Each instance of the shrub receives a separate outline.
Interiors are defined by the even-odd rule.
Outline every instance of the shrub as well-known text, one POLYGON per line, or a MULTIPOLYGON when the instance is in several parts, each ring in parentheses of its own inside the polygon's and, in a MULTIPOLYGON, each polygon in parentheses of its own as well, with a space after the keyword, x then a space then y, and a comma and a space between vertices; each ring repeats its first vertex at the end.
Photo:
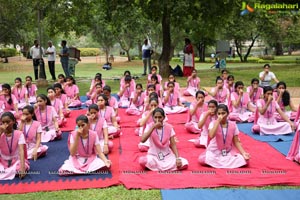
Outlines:
POLYGON ((2 48, 4 49, 0 49, 0 56, 1 58, 8 57, 12 57, 17 55, 17 50, 14 48, 2 48))
POLYGON ((98 48, 78 48, 81 52, 80 51, 80 56, 83 57, 92 56, 96 56, 100 54, 100 49, 98 48))

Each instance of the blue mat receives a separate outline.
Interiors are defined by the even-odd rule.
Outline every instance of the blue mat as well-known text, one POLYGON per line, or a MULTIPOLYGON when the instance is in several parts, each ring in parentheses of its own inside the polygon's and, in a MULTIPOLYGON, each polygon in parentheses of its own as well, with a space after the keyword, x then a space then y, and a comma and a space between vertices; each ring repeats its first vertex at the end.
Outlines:
POLYGON ((276 200, 289 199, 293 200, 299 198, 300 190, 295 189, 295 190, 291 189, 285 190, 257 190, 237 189, 188 189, 184 190, 161 190, 162 198, 164 200, 180 200, 184 199, 193 200, 221 200, 219 199, 226 200, 233 200, 238 199, 249 200, 253 200, 255 199, 260 200, 264 199, 269 200, 269 199, 276 200))
POLYGON ((284 155, 287 156, 289 150, 292 143, 292 141, 282 141, 280 142, 268 142, 271 146, 280 152, 284 155))
POLYGON ((294 134, 280 135, 262 135, 262 136, 258 134, 254 134, 251 130, 253 123, 240 123, 242 124, 237 124, 239 129, 239 130, 248 135, 256 140, 264 142, 271 142, 288 141, 292 141, 294 137, 294 134))
POLYGON ((108 171, 102 174, 89 174, 76 176, 62 177, 57 174, 57 172, 60 167, 69 156, 69 153, 67 145, 68 133, 62 133, 62 140, 45 143, 48 147, 47 156, 40 158, 36 161, 30 161, 30 167, 29 174, 27 174, 23 180, 16 178, 12 180, 0 181, 0 188, 2 184, 6 184, 29 183, 34 182, 36 183, 40 181, 43 182, 51 181, 68 180, 74 180, 97 179, 102 179, 111 178, 112 174, 108 171))

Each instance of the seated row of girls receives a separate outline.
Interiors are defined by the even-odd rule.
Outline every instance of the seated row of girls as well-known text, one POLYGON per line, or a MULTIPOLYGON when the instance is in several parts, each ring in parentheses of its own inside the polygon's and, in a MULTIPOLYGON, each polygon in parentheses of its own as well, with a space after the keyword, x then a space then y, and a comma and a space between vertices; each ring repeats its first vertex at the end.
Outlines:
POLYGON ((255 117, 254 126, 253 124, 252 130, 254 133, 258 133, 261 135, 265 135, 274 134, 272 135, 287 134, 292 133, 295 129, 295 125, 281 109, 276 100, 274 99, 273 94, 273 88, 269 86, 267 86, 263 88, 264 92, 264 98, 257 101, 257 111, 255 117), (276 119, 276 112, 280 115, 284 122, 278 122, 276 119))
POLYGON ((142 143, 149 141, 149 149, 147 155, 139 157, 139 163, 142 168, 146 168, 153 171, 165 171, 182 170, 188 168, 188 161, 184 158, 180 157, 176 146, 175 137, 175 132, 172 126, 164 121, 165 117, 165 111, 161 108, 154 109, 152 114, 153 122, 146 126, 146 128, 141 138, 142 143))
POLYGON ((100 141, 96 131, 90 130, 90 123, 88 117, 83 115, 81 115, 76 118, 76 123, 79 129, 72 131, 69 135, 68 142, 68 146, 70 153, 70 155, 68 159, 64 161, 63 165, 58 169, 59 175, 64 176, 76 174, 84 174, 93 172, 105 169, 109 169, 111 165, 111 161, 107 159, 101 150, 100 141))
POLYGON ((37 89, 36 85, 32 83, 32 77, 28 76, 24 79, 26 79, 26 82, 23 86, 22 81, 23 80, 19 77, 15 78, 15 84, 12 88, 12 92, 11 93, 16 97, 18 104, 18 109, 22 109, 24 107, 29 104, 32 104, 36 102, 36 95, 37 89))

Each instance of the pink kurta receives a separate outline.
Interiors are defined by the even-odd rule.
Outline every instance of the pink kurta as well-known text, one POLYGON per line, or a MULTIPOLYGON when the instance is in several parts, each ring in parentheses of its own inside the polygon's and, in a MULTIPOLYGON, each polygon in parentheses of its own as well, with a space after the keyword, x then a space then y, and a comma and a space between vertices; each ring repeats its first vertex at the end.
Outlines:
MULTIPOLYGON (((227 105, 228 103, 227 95, 228 97, 229 95, 229 90, 227 88, 223 88, 220 90, 218 90, 213 98, 219 103, 221 103, 227 105)), ((216 89, 217 88, 212 88, 211 92, 214 92, 216 89)))
MULTIPOLYGON (((97 153, 95 149, 95 146, 100 144, 99 139, 96 132, 89 130, 89 135, 87 139, 82 139, 80 136, 80 140, 78 144, 77 151, 76 155, 72 156, 70 155, 68 160, 66 160, 59 170, 59 175, 66 176, 66 175, 77 174, 84 174, 98 170, 105 167, 105 163, 99 158, 97 157, 97 153)), ((73 144, 77 133, 78 132, 74 131, 70 133, 69 138, 69 144, 73 144)))
MULTIPOLYGON (((164 110, 166 114, 172 114, 179 113, 183 113, 188 111, 188 107, 178 106, 178 100, 180 97, 180 95, 178 91, 173 91, 173 93, 171 93, 169 97, 168 102, 165 103, 164 110)), ((165 97, 167 95, 167 91, 165 91, 163 96, 165 97)))
POLYGON ((200 89, 200 78, 198 77, 194 78, 193 78, 189 80, 188 85, 185 91, 184 90, 184 95, 187 96, 195 96, 196 92, 200 89))
POLYGON ((118 106, 121 107, 127 107, 125 108, 129 107, 130 103, 130 99, 132 92, 135 92, 135 88, 133 84, 130 84, 130 86, 126 88, 125 87, 125 85, 121 86, 120 91, 124 89, 125 88, 125 90, 123 94, 120 98, 118 106))
POLYGON ((190 106, 190 110, 194 109, 196 107, 198 108, 197 109, 193 115, 191 116, 189 112, 187 122, 185 125, 186 130, 191 133, 201 133, 201 129, 198 128, 198 124, 200 117, 203 112, 207 111, 208 108, 206 103, 204 103, 201 107, 197 107, 197 103, 199 102, 195 101, 193 102, 192 102, 190 106))
MULTIPOLYGON (((263 88, 259 87, 258 87, 256 92, 253 93, 252 97, 250 97, 250 100, 254 107, 256 107, 256 102, 260 99, 263 94, 263 88)), ((248 86, 247 89, 248 94, 250 94, 250 93, 253 89, 253 87, 252 86, 248 86)))
POLYGON ((247 121, 249 122, 253 122, 254 118, 254 114, 250 111, 248 109, 248 105, 250 102, 249 94, 247 93, 243 93, 243 95, 241 98, 240 103, 237 107, 233 106, 233 102, 238 100, 239 96, 236 92, 234 92, 231 94, 232 108, 233 108, 229 115, 229 119, 232 121, 243 122, 247 121))
POLYGON ((35 84, 31 84, 31 85, 27 87, 28 86, 25 86, 27 90, 28 95, 29 103, 36 103, 36 94, 37 90, 38 90, 36 85, 35 84))
MULTIPOLYGON (((280 108, 290 120, 295 120, 297 113, 298 112, 291 111, 287 111, 283 103, 282 98, 280 102, 279 101, 279 106, 280 108)), ((284 119, 279 115, 280 114, 276 112, 275 114, 276 116, 276 120, 279 121, 284 121, 284 119)), ((278 93, 276 92, 273 93, 273 99, 274 97, 275 101, 277 101, 278 95, 278 93)))
MULTIPOLYGON (((199 138, 196 139, 194 143, 196 147, 207 147, 208 143, 208 135, 209 131, 208 129, 209 125, 211 122, 216 120, 217 118, 217 116, 216 115, 210 116, 212 115, 209 115, 204 124, 202 127, 199 138)), ((203 120, 204 118, 204 117, 208 111, 204 112, 203 112, 200 117, 199 122, 203 120)))
MULTIPOLYGON (((26 148, 25 144, 26 144, 24 136, 22 132, 18 130, 14 130, 12 135, 8 138, 3 132, 0 136, 0 172, 1 170, 0 176, 0 180, 10 180, 14 179, 14 178, 21 167, 19 153, 19 145, 24 145, 24 151, 26 148)), ((24 152, 25 168, 26 171, 30 170, 29 169, 29 163, 26 157, 26 152, 24 152)))
MULTIPOLYGON (((149 169, 153 171, 164 171, 171 170, 169 171, 177 170, 179 170, 178 169, 176 165, 176 159, 175 155, 171 149, 170 146, 170 138, 176 135, 173 128, 170 124, 166 123, 165 122, 162 129, 156 129, 154 130, 149 138, 150 146, 148 152, 146 156, 140 158, 140 163, 141 163, 143 167, 147 167, 149 169), (144 162, 145 160, 146 162, 142 164, 141 162, 144 162)), ((185 158, 181 158, 183 168, 188 166, 188 162, 185 158)), ((145 132, 148 131, 153 124, 149 124, 146 128, 145 132)))
MULTIPOLYGON (((279 135, 292 133, 292 130, 290 124, 286 122, 277 122, 275 115, 276 109, 280 109, 279 105, 273 100, 271 104, 269 106, 267 110, 264 115, 259 114, 258 120, 257 121, 257 125, 253 125, 259 127, 258 130, 255 128, 253 128, 253 131, 258 132, 262 135, 267 135, 271 134, 275 135, 279 135)), ((257 106, 258 108, 262 108, 266 105, 264 104, 266 103, 264 99, 261 99, 257 101, 257 106)))
POLYGON ((57 120, 60 127, 64 126, 66 123, 67 122, 65 118, 63 117, 65 116, 61 116, 59 115, 61 111, 63 114, 63 107, 64 109, 62 102, 59 98, 55 98, 52 102, 51 100, 51 105, 54 107, 57 114, 57 120))
POLYGON ((119 130, 115 127, 114 126, 112 121, 112 117, 116 117, 115 112, 113 108, 109 106, 105 106, 105 109, 99 111, 99 115, 100 117, 105 119, 108 127, 108 133, 109 135, 118 136, 120 134, 119 130))
MULTIPOLYGON (((91 123, 90 128, 90 130, 96 131, 99 139, 100 146, 103 153, 104 147, 104 136, 103 129, 108 128, 107 124, 104 118, 103 118, 99 116, 98 115, 98 119, 97 119, 96 123, 91 123)), ((109 151, 111 151, 113 147, 113 143, 112 141, 108 141, 108 142, 107 146, 108 144, 109 151)))
MULTIPOLYGON (((140 115, 144 109, 144 101, 146 97, 146 96, 145 92, 142 92, 137 98, 136 102, 132 102, 131 103, 129 107, 126 111, 127 114, 130 115, 140 115)), ((131 95, 131 101, 133 101, 134 97, 136 96, 136 92, 132 92, 131 95)))
MULTIPOLYGON (((35 150, 36 144, 36 138, 38 133, 42 133, 42 128, 40 122, 36 121, 33 120, 31 124, 24 124, 23 133, 24 134, 27 146, 27 155, 28 159, 33 159, 33 151, 35 150)), ((45 155, 47 151, 48 147, 48 146, 40 144, 40 145, 37 150, 37 157, 40 157, 45 155)))
MULTIPOLYGON (((238 135, 239 131, 235 123, 236 122, 232 122, 228 121, 228 127, 226 128, 221 128, 221 124, 217 129, 215 137, 211 139, 207 147, 206 151, 199 156, 199 160, 200 164, 204 164, 209 165, 215 168, 236 168, 241 167, 245 165, 247 165, 247 163, 243 156, 238 152, 234 145, 233 141, 233 137, 238 135), (226 151, 226 155, 221 154, 224 151, 226 151), (224 143, 224 139, 225 137, 225 141, 224 143)), ((215 122, 211 122, 209 126, 209 130, 213 128, 215 122)))
POLYGON ((13 87, 12 92, 13 95, 15 96, 18 103, 18 108, 20 109, 24 108, 27 104, 26 101, 26 97, 28 94, 28 93, 25 87, 22 86, 21 88, 13 87))
POLYGON ((300 161, 300 145, 299 141, 300 135, 300 127, 299 125, 296 132, 292 143, 287 156, 286 158, 292 161, 295 161, 299 163, 300 161))
POLYGON ((78 93, 79 95, 79 89, 77 85, 73 84, 74 85, 69 86, 71 85, 66 85, 64 89, 65 92, 67 96, 68 102, 68 106, 71 107, 79 107, 81 106, 81 102, 79 98, 75 99, 74 98, 78 93))
POLYGON ((48 142, 55 139, 56 137, 61 135, 61 132, 56 132, 55 125, 53 121, 53 118, 57 118, 57 114, 54 107, 52 106, 46 106, 46 110, 42 112, 38 107, 35 111, 35 114, 37 119, 41 124, 43 132, 42 131, 41 140, 43 142, 48 142))

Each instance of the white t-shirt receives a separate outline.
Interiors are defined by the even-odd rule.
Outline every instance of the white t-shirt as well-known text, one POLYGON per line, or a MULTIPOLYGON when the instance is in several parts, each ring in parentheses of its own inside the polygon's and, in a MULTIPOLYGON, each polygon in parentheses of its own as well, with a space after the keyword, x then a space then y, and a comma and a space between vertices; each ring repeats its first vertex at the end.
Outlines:
MULTIPOLYGON (((38 45, 38 47, 34 46, 32 46, 30 50, 30 54, 32 57, 32 59, 42 58, 40 56, 40 50, 38 45)), ((41 52, 42 56, 41 54, 42 57, 44 53, 44 49, 42 48, 41 48, 42 50, 42 54, 41 52)))
MULTIPOLYGON (((267 76, 266 74, 264 79, 262 82, 260 79, 260 85, 265 86, 270 86, 270 83, 272 79, 276 78, 275 74, 272 72, 268 72, 267 76)), ((265 72, 263 70, 261 73, 260 71, 259 78, 262 78, 263 77, 265 72)))
POLYGON ((55 61, 56 57, 56 50, 54 46, 52 44, 52 46, 47 48, 47 52, 51 52, 52 53, 53 51, 53 54, 48 54, 48 61, 55 61))

